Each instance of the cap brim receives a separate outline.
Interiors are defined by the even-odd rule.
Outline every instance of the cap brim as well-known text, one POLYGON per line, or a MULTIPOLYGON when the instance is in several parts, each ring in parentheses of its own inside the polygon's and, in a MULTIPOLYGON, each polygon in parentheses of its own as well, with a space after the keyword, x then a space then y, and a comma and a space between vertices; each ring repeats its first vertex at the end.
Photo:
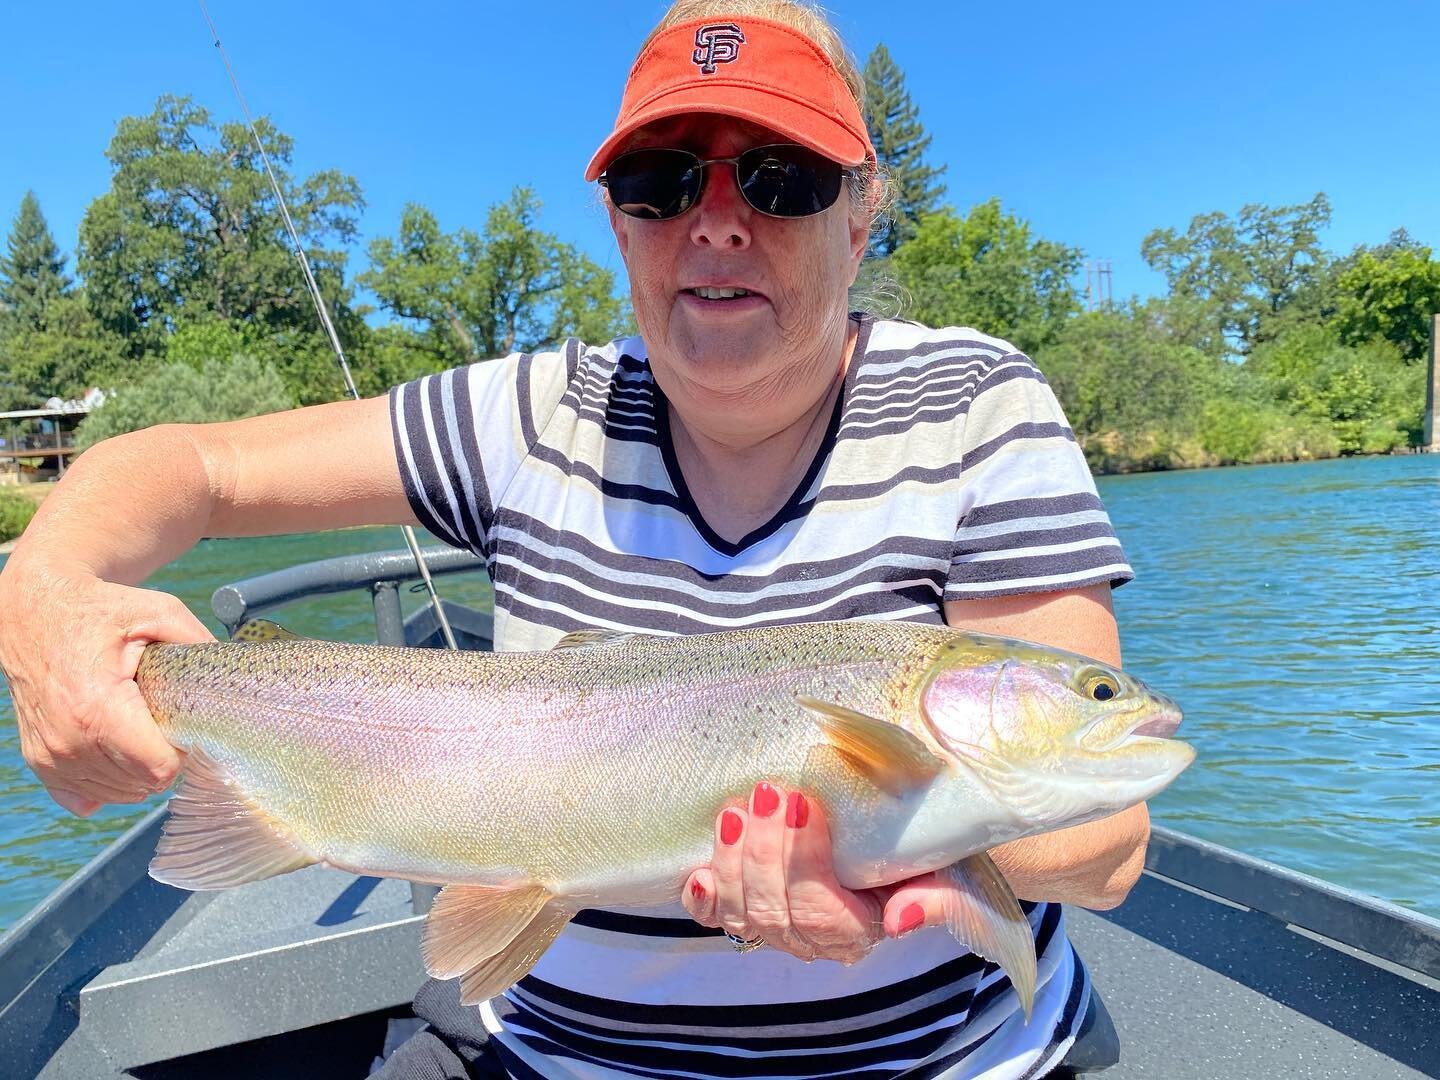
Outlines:
POLYGON ((638 112, 611 133, 590 160, 584 177, 589 182, 599 177, 627 139, 642 127, 660 120, 687 114, 713 114, 744 120, 769 128, 843 165, 856 167, 869 157, 869 145, 832 116, 817 110, 805 103, 777 96, 773 89, 759 89, 746 85, 708 83, 679 89, 638 112))

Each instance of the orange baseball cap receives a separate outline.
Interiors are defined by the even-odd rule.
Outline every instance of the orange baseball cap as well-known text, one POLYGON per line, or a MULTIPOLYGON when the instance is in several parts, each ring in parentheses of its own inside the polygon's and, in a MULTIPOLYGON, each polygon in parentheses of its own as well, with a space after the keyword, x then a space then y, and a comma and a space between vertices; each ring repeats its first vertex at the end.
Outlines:
POLYGON ((814 41, 784 24, 758 17, 722 17, 691 20, 661 31, 646 45, 632 67, 614 129, 593 156, 584 175, 587 181, 597 180, 632 132, 656 120, 689 113, 714 113, 762 124, 842 165, 855 166, 876 157, 864 120, 840 73, 814 41))

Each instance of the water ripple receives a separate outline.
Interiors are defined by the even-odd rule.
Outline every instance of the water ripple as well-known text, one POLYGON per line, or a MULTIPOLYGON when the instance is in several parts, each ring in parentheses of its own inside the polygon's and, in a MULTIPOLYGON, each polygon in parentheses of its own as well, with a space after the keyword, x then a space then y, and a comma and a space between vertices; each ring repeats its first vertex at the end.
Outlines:
POLYGON ((1106 478, 1100 489, 1138 574, 1136 581, 1115 593, 1128 667, 1176 696, 1187 713, 1183 732, 1199 749, 1197 764, 1151 804, 1157 820, 1342 884, 1440 915, 1440 819, 1433 814, 1440 791, 1431 775, 1440 769, 1440 625, 1436 609, 1440 580, 1440 456, 1431 455, 1106 478))

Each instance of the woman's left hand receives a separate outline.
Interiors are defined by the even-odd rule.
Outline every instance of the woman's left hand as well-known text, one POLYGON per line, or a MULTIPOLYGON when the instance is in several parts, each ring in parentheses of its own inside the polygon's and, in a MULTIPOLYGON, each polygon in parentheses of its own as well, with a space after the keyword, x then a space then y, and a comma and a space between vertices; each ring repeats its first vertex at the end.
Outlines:
POLYGON ((755 939, 805 960, 829 959, 852 964, 865 956, 883 936, 897 937, 925 924, 943 924, 946 897, 957 890, 930 874, 881 888, 852 891, 841 886, 834 875, 831 839, 822 809, 805 795, 762 782, 753 790, 748 808, 727 808, 716 818, 714 851, 710 865, 693 871, 682 892, 682 903, 696 921, 747 940, 755 939))

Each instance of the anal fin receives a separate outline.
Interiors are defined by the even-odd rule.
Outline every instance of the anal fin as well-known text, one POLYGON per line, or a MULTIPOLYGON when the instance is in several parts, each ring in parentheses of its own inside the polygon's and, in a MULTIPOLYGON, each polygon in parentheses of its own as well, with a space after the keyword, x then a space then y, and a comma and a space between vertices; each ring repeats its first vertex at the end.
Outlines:
POLYGON ((278 875, 315 863, 318 859, 302 847, 282 824, 274 820, 252 801, 218 763, 197 747, 188 752, 180 786, 168 803, 169 817, 149 868, 149 876, 163 883, 195 891, 222 889, 278 875))
POLYGON ((1032 1010, 1038 981, 1037 961, 1031 927, 1008 882, 987 854, 980 851, 937 873, 955 886, 959 896, 947 894, 944 912, 950 931, 974 952, 1000 965, 1015 988, 1028 1023, 1032 1010))
POLYGON ((457 977, 504 949, 517 937, 553 897, 549 891, 538 885, 512 889, 452 884, 443 888, 435 899, 425 924, 422 940, 422 953, 427 971, 433 978, 446 979, 457 977))
POLYGON ((512 890, 481 889, 450 885, 442 891, 426 925, 423 948, 428 974, 440 979, 459 977, 461 1005, 474 1005, 500 994, 527 974, 573 916, 573 912, 550 899, 550 892, 540 887, 512 890), (464 891, 447 905, 440 905, 446 893, 458 888, 464 891), (475 920, 488 916, 496 920, 490 925, 478 925, 475 920), (433 925, 438 913, 440 926, 433 925), (460 919, 471 925, 462 928, 460 919), (482 898, 477 893, 491 894, 482 898))

